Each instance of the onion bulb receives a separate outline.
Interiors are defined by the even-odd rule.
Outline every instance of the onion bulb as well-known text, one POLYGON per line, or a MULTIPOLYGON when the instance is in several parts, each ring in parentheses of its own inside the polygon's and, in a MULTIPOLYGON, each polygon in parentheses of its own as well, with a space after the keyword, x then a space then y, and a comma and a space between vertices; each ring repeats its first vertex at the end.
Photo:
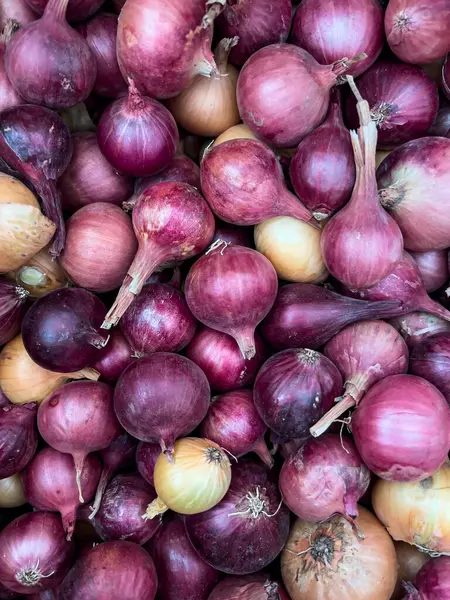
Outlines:
POLYGON ((225 38, 218 45, 215 52, 215 61, 219 72, 209 78, 198 75, 193 81, 183 92, 173 99, 169 100, 167 104, 177 123, 187 130, 197 135, 207 137, 217 136, 240 121, 240 117, 237 105, 236 90, 238 71, 234 66, 228 64, 228 58, 231 48, 238 43, 238 38, 225 38))
POLYGON ((446 461, 433 475, 418 482, 403 483, 379 479, 375 484, 372 493, 372 504, 375 512, 394 540, 406 542, 415 545, 420 549, 431 552, 450 552, 450 512, 447 508, 450 504, 450 462, 446 461))
POLYGON ((163 513, 170 509, 181 514, 197 514, 208 510, 220 502, 228 490, 231 480, 231 466, 228 457, 218 444, 207 439, 189 437, 177 440, 174 446, 173 459, 169 461, 165 454, 161 454, 156 461, 154 472, 154 484, 158 497, 147 508, 146 517, 151 519, 158 515, 163 513))
POLYGON ((322 256, 320 245, 321 231, 306 223, 288 216, 281 216, 272 218, 256 226, 254 232, 256 249, 269 259, 276 271, 279 278, 287 281, 301 283, 316 283, 324 281, 328 275, 322 256))
POLYGON ((32 297, 39 298, 51 291, 67 286, 69 282, 65 273, 57 259, 53 260, 49 253, 49 247, 45 247, 36 254, 17 270, 7 274, 7 277, 15 280, 17 284, 27 290, 32 297))
POLYGON ((422 552, 416 547, 404 542, 396 542, 395 545, 398 567, 398 581, 393 595, 391 600, 399 600, 404 598, 404 593, 403 582, 413 582, 418 572, 421 568, 430 558, 426 553, 422 552))
POLYGON ((231 127, 222 133, 216 138, 211 147, 214 147, 228 141, 235 139, 257 139, 249 127, 245 124, 239 124, 231 127))
POLYGON ((9 477, 0 480, 0 508, 14 508, 26 504, 27 500, 24 493, 21 477, 19 473, 17 473, 9 477))

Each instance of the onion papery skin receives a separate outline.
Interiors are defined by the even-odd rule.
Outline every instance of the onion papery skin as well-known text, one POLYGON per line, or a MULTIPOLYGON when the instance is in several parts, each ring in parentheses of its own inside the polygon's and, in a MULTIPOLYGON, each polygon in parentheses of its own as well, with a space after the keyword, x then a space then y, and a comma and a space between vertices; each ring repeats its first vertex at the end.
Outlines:
POLYGON ((346 597, 355 600, 389 600, 394 589, 397 578, 397 565, 394 544, 381 523, 367 510, 359 506, 359 515, 355 522, 358 529, 365 537, 356 535, 353 527, 343 516, 337 516, 324 523, 310 523, 299 519, 294 522, 286 545, 281 557, 281 570, 283 581, 291 600, 341 600, 346 597))
POLYGON ((270 469, 273 464, 273 459, 267 448, 264 438, 267 428, 261 419, 254 404, 252 390, 235 390, 230 392, 214 397, 207 414, 200 426, 200 435, 217 443, 220 447, 224 448, 233 456, 238 458, 250 452, 255 452, 270 469))
POLYGON ((0 30, 2 31, 9 20, 15 20, 22 26, 26 25, 37 19, 35 15, 28 5, 26 0, 4 0, 1 5, 0 10, 0 30))
POLYGON ((151 176, 166 167, 175 155, 179 140, 178 130, 174 119, 165 106, 153 99, 142 95, 137 91, 134 80, 130 79, 128 96, 117 100, 108 106, 102 115, 97 130, 98 141, 100 149, 108 161, 119 173, 139 177, 151 176))
POLYGON ((436 291, 448 281, 450 276, 448 265, 448 254, 447 250, 433 250, 435 251, 419 252, 410 252, 419 269, 425 289, 429 293, 436 291))
POLYGON ((16 593, 25 594, 37 593, 56 586, 60 583, 72 564, 74 553, 74 543, 66 540, 63 528, 58 516, 47 512, 36 512, 25 514, 19 517, 6 526, 0 534, 0 542, 2 549, 2 562, 0 566, 0 579, 5 586, 16 593))
POLYGON ((206 375, 212 390, 220 392, 225 392, 252 385, 258 371, 267 355, 267 349, 259 334, 255 331, 255 344, 256 354, 252 359, 246 360, 242 355, 235 341, 231 336, 207 327, 202 327, 198 331, 186 349, 186 356, 199 366, 206 375))
POLYGON ((99 357, 93 365, 93 368, 100 373, 102 380, 111 383, 115 383, 123 372, 135 359, 133 355, 133 351, 130 346, 125 337, 120 330, 116 329, 111 332, 111 336, 107 344, 99 353, 99 357))
POLYGON ((450 245, 450 174, 447 167, 450 156, 450 139, 439 137, 425 137, 404 144, 389 154, 377 170, 377 179, 381 202, 396 220, 403 234, 405 248, 409 250, 422 251, 445 249, 450 245))
POLYGON ((410 372, 414 375, 424 378, 438 388, 445 397, 450 407, 450 380, 449 376, 450 368, 450 332, 448 333, 438 333, 425 339, 420 343, 415 346, 411 355, 410 366, 410 372))
MULTIPOLYGON (((450 105, 443 105, 439 110, 432 126, 429 131, 430 135, 445 137, 450 138, 450 105)), ((448 60, 446 64, 450 64, 448 60)))
POLYGON ((0 345, 6 344, 14 338, 19 333, 23 316, 27 308, 26 304, 29 294, 24 288, 9 281, 5 278, 0 276, 0 345))
MULTIPOLYGON (((77 22, 86 20, 98 10, 104 1, 105 0, 69 0, 67 8, 67 19, 71 22, 77 22)), ((50 0, 25 0, 37 15, 42 15, 49 1, 50 0)))
POLYGON ((154 487, 154 468, 161 451, 159 444, 153 444, 145 442, 139 442, 136 452, 136 464, 139 472, 144 479, 154 487))
POLYGON ((117 206, 101 202, 97 202, 79 209, 66 223, 66 244, 60 259, 60 263, 72 281, 79 286, 98 293, 104 293, 118 288, 126 274, 133 260, 138 246, 130 218, 117 206))
MULTIPOLYGON (((24 102, 19 93, 15 90, 6 73, 4 57, 6 47, 4 39, 5 34, 1 26, 2 35, 3 39, 0 38, 0 112, 8 108, 22 104, 24 102)), ((0 22, 1 20, 1 13, 0 15, 0 22)))
POLYGON ((351 58, 364 53, 367 57, 357 62, 348 69, 347 74, 355 77, 365 72, 377 59, 382 49, 384 40, 383 19, 383 11, 378 0, 348 0, 337 4, 329 0, 304 0, 294 14, 291 36, 292 42, 309 52, 320 64, 325 65, 331 64, 345 57, 351 58))
POLYGON ((69 26, 65 19, 64 3, 55 0, 51 0, 43 16, 38 20, 18 30, 8 44, 5 56, 5 64, 8 77, 17 91, 27 103, 40 104, 56 109, 69 108, 85 100, 93 89, 97 72, 96 64, 88 45, 81 35, 69 26))
POLYGON ((11 476, 25 468, 35 454, 38 441, 36 427, 36 418, 37 406, 34 402, 20 406, 11 405, 0 408, 0 479, 6 478, 11 476))
POLYGON ((389 46, 396 56, 402 61, 415 64, 423 64, 433 62, 446 54, 450 49, 450 42, 447 35, 450 24, 450 15, 447 0, 425 0, 418 3, 413 0, 390 0, 385 13, 385 32, 389 46))
POLYGON ((201 184, 203 193, 213 212, 224 221, 236 225, 253 225, 277 216, 290 216, 306 222, 314 222, 312 215, 299 200, 286 188, 280 163, 272 151, 260 141, 247 139, 235 139, 223 143, 211 149, 201 163, 201 184))
POLYGON ((450 322, 424 312, 413 312, 405 315, 402 315, 389 320, 389 323, 398 330, 411 350, 418 344, 429 337, 437 333, 446 332, 450 332, 450 322))
POLYGON ((213 247, 192 266, 188 274, 185 284, 186 301, 193 315, 206 326, 230 335, 235 339, 244 358, 252 359, 256 353, 254 330, 270 310, 275 300, 278 282, 275 270, 270 262, 261 254, 249 248, 224 244, 219 242, 213 247))
MULTIPOLYGON (((72 457, 48 446, 38 452, 22 474, 25 495, 28 501, 35 509, 60 513, 64 529, 69 541, 72 537, 75 525, 77 509, 80 505, 79 494, 72 457)), ((85 501, 89 502, 94 496, 101 472, 101 465, 96 455, 90 454, 85 459, 80 478, 80 487, 85 501)))
POLYGON ((366 394, 352 417, 352 431, 356 446, 363 460, 374 473, 383 479, 406 482, 419 481, 427 478, 442 465, 450 449, 450 409, 443 395, 430 383, 422 378, 411 375, 392 375, 376 383, 366 394))
POLYGON ((202 600, 207 600, 211 598, 210 593, 219 579, 219 572, 205 562, 197 553, 192 546, 187 536, 183 520, 179 515, 173 514, 164 521, 147 547, 154 561, 158 575, 158 592, 164 600, 202 600))
MULTIPOLYGON (((362 96, 369 104, 371 112, 371 117, 377 125, 378 135, 378 146, 382 148, 396 146, 426 135, 437 114, 439 103, 439 97, 437 87, 430 77, 420 67, 406 64, 383 61, 379 61, 368 69, 358 80, 358 88, 362 96)), ((347 121, 352 128, 358 127, 358 118, 356 110, 356 103, 353 97, 348 97, 346 108, 347 121)))
POLYGON ((67 168, 58 182, 63 209, 73 212, 93 202, 106 202, 119 205, 130 197, 133 191, 133 182, 131 178, 117 173, 102 154, 99 147, 96 134, 91 132, 76 133, 72 138, 73 146, 73 155, 67 168))
POLYGON ((411 591, 404 600, 446 600, 450 591, 450 557, 446 556, 441 556, 431 560, 423 566, 417 574, 414 583, 414 587, 410 586, 405 586, 407 591, 411 591))
POLYGON ((118 419, 126 431, 139 440, 154 443, 159 443, 162 451, 171 454, 175 440, 190 433, 204 418, 209 408, 210 390, 206 377, 199 367, 185 357, 171 353, 159 352, 135 361, 120 377, 114 393, 114 406, 118 419))
POLYGON ((262 573, 255 573, 255 574, 238 577, 236 576, 231 576, 224 578, 215 588, 207 600, 290 600, 284 589, 278 582, 271 580, 269 576, 262 573))
POLYGON ((263 569, 278 556, 286 541, 289 531, 289 510, 281 502, 276 475, 259 462, 244 460, 233 466, 232 478, 229 490, 221 502, 208 511, 195 515, 185 516, 185 525, 187 534, 196 551, 205 561, 218 570, 229 574, 240 575, 252 573, 263 569))
POLYGON ((154 600, 157 589, 157 576, 154 564, 149 554, 138 545, 127 541, 110 541, 96 546, 77 561, 66 577, 60 588, 58 598, 60 600, 154 600))

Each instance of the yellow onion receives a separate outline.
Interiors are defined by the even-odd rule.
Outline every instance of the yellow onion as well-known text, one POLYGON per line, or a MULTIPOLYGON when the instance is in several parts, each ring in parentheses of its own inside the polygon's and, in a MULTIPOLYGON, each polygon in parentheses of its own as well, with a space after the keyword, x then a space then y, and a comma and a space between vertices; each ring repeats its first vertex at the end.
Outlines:
POLYGON ((49 248, 45 247, 23 265, 16 271, 9 272, 7 276, 29 292, 32 297, 39 298, 49 292, 59 288, 66 287, 69 283, 64 271, 57 260, 53 260, 49 253, 49 248))
POLYGON ((177 440, 174 445, 173 460, 169 460, 165 454, 161 454, 157 459, 154 470, 154 484, 158 497, 147 507, 146 518, 152 518, 170 509, 181 514, 197 514, 210 509, 222 500, 228 490, 231 480, 231 466, 227 455, 218 444, 206 439, 189 437, 177 440))
POLYGON ((0 274, 17 269, 24 264, 45 246, 49 243, 56 229, 55 224, 44 216, 41 212, 38 201, 31 191, 18 180, 0 172, 0 274))
POLYGON ((55 373, 42 368, 32 360, 25 349, 21 335, 19 335, 5 345, 0 354, 0 388, 9 400, 15 404, 24 404, 30 402, 42 402, 48 395, 71 379, 86 379, 96 380, 100 377, 99 373, 93 369, 87 368, 75 373, 55 373))
POLYGON ((398 566, 398 581, 393 595, 391 600, 399 600, 404 598, 405 591, 402 582, 413 582, 418 572, 421 568, 430 558, 426 553, 422 552, 416 547, 404 542, 395 542, 395 546, 398 566))
POLYGON ((320 242, 321 231, 303 222, 291 217, 283 216, 270 219, 256 226, 254 230, 254 234, 256 249, 267 257, 274 267, 280 279, 293 282, 304 283, 317 283, 325 280, 328 275, 321 253, 320 242))
POLYGON ((14 508, 26 504, 27 500, 25 496, 21 477, 19 473, 13 475, 4 479, 0 479, 0 508, 14 508))
POLYGON ((228 141, 235 139, 257 139, 256 137, 247 125, 243 124, 237 124, 223 132, 222 134, 217 137, 211 147, 214 147, 228 141))
POLYGON ((432 552, 450 552, 450 462, 446 461, 439 470, 429 477, 419 482, 403 483, 379 479, 375 484, 372 493, 372 501, 373 507, 378 517, 386 527, 393 539, 416 545, 420 549, 432 552))

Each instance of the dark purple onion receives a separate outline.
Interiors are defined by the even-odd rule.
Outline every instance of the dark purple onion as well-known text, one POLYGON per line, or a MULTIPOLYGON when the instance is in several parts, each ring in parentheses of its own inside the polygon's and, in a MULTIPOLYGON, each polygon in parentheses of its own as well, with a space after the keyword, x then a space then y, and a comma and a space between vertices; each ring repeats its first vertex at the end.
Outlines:
POLYGON ((11 405, 0 407, 0 479, 12 476, 25 468, 35 454, 38 442, 36 426, 36 419, 37 407, 36 402, 22 405, 11 405))
POLYGON ((388 321, 402 336, 410 349, 432 335, 442 332, 450 332, 450 322, 425 312, 413 312, 393 318, 388 321))
POLYGON ((450 584, 450 557, 446 556, 439 556, 427 562, 420 570, 417 574, 413 585, 408 582, 404 584, 405 589, 408 593, 403 600, 447 600, 449 596, 450 584))
POLYGON ((450 51, 446 57, 446 58, 442 67, 441 82, 441 86, 444 93, 450 101, 450 62, 449 57, 450 51))
POLYGON ((214 589, 208 600, 290 600, 283 587, 278 582, 271 580, 271 578, 263 573, 258 573, 239 577, 229 576, 222 580, 214 589))
POLYGON ((437 290, 447 282, 449 278, 448 257, 448 249, 443 250, 434 250, 423 252, 411 252, 411 254, 418 267, 426 292, 430 293, 437 290))
POLYGON ((439 389, 446 398, 450 407, 450 332, 443 332, 428 337, 421 342, 415 345, 411 354, 410 365, 410 371, 413 375, 417 375, 427 380, 439 389))
MULTIPOLYGON (((84 21, 97 11, 105 0, 68 0, 67 15, 67 19, 72 22, 84 21)), ((31 8, 39 15, 43 13, 45 8, 49 2, 49 0, 26 0, 31 8)))
POLYGON ((432 126, 429 131, 430 135, 450 138, 450 105, 443 105, 439 110, 432 126))
POLYGON ((154 487, 154 468, 161 451, 159 444, 153 444, 145 442, 139 442, 136 452, 136 464, 139 472, 144 479, 154 487))
POLYGON ((263 569, 275 559, 281 551, 287 539, 290 521, 288 508, 282 504, 277 484, 277 475, 259 462, 244 460, 233 466, 231 483, 227 493, 221 502, 211 509, 205 512, 184 517, 187 535, 199 555, 213 567, 225 573, 238 575, 252 573, 263 569))
POLYGON ((254 241, 253 228, 251 227, 236 226, 217 220, 215 233, 213 238, 212 243, 219 240, 237 245, 254 248, 254 241))
POLYGON ((111 336, 106 346, 99 351, 98 358, 91 366, 100 373, 102 379, 109 383, 115 383, 124 370, 134 361, 133 352, 126 339, 119 329, 116 329, 111 332, 111 336))
POLYGON ((29 297, 29 292, 22 287, 0 275, 0 346, 6 344, 19 333, 21 326, 23 315, 25 314, 27 298, 29 297))

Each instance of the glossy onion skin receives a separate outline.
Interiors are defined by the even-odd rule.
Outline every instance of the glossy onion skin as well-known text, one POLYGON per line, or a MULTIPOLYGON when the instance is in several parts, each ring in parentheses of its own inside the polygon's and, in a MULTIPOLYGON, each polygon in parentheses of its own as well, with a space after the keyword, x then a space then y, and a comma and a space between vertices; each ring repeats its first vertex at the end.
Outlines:
POLYGON ((425 339, 414 347, 411 355, 410 366, 410 373, 424 378, 437 387, 446 398, 450 407, 450 333, 438 333, 425 339))

